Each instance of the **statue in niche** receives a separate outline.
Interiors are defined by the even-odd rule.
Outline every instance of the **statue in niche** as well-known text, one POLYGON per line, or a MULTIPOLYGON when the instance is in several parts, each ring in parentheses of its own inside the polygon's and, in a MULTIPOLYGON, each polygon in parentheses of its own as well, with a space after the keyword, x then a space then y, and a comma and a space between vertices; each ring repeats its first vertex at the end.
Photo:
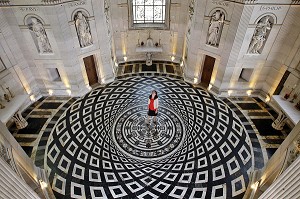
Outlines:
POLYGON ((187 34, 190 35, 190 31, 193 18, 194 12, 195 0, 191 0, 190 4, 189 5, 189 16, 188 29, 187 34))
POLYGON ((146 57, 146 64, 147 66, 151 66, 152 65, 152 61, 151 56, 152 58, 152 53, 148 52, 146 54, 147 59, 146 57))
POLYGON ((82 47, 86 47, 92 44, 93 44, 92 39, 92 38, 89 25, 85 17, 82 13, 83 12, 79 11, 76 16, 75 19, 75 24, 81 48, 82 47))
POLYGON ((270 21, 270 16, 265 16, 259 21, 254 32, 250 45, 248 51, 248 53, 255 54, 260 54, 260 51, 265 42, 267 38, 267 32, 271 30, 272 24, 270 21))
POLYGON ((219 44, 220 39, 222 32, 225 16, 224 12, 220 10, 218 10, 214 12, 211 18, 211 19, 208 31, 208 35, 207 44, 214 46, 218 46, 219 44))
POLYGON ((37 39, 38 49, 40 53, 52 53, 52 49, 50 44, 45 30, 41 22, 37 18, 33 17, 31 17, 31 21, 32 23, 28 25, 30 30, 32 30, 37 39))
POLYGON ((104 2, 104 12, 105 14, 107 27, 108 31, 108 35, 110 35, 110 29, 109 26, 110 28, 109 23, 110 23, 109 20, 110 20, 109 15, 110 15, 109 10, 109 2, 106 0, 104 2))

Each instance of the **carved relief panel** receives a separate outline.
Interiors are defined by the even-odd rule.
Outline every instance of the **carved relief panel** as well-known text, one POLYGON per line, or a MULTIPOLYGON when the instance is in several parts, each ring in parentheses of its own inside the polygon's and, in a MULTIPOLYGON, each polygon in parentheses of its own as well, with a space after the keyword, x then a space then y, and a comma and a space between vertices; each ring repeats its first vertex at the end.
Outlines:
POLYGON ((258 21, 248 49, 248 53, 251 54, 261 54, 262 51, 270 32, 273 24, 274 22, 273 18, 270 16, 268 15, 263 17, 258 21))
POLYGON ((39 19, 35 17, 29 17, 27 20, 27 25, 29 29, 30 30, 31 30, 33 38, 35 42, 38 49, 38 52, 41 54, 53 53, 49 40, 44 27, 40 19, 39 19))
POLYGON ((206 44, 217 47, 219 46, 219 44, 222 33, 225 17, 225 13, 221 10, 217 10, 211 15, 210 20, 207 37, 207 41, 206 44))
POLYGON ((75 15, 74 18, 76 30, 78 38, 81 48, 83 48, 89 46, 93 44, 90 27, 88 22, 86 18, 87 18, 82 11, 78 11, 75 15))

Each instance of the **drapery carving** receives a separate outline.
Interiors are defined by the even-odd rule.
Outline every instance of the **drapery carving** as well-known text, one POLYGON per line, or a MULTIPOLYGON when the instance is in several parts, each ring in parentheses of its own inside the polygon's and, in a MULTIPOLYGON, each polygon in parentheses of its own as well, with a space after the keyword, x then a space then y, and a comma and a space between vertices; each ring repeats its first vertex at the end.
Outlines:
POLYGON ((28 24, 28 28, 34 33, 38 48, 39 53, 43 54, 47 53, 51 53, 53 52, 48 38, 44 27, 40 20, 34 17, 32 17, 30 18, 31 22, 28 24))
POLYGON ((209 26, 207 40, 207 44, 213 46, 219 46, 219 44, 223 28, 225 18, 225 14, 224 12, 220 10, 217 10, 212 14, 209 26))
POLYGON ((75 16, 75 24, 78 37, 81 48, 89 46, 93 44, 92 39, 90 28, 85 16, 83 14, 81 11, 78 11, 75 16))
POLYGON ((249 46, 248 53, 253 54, 261 54, 262 49, 267 39, 269 33, 272 27, 272 22, 270 21, 271 17, 269 15, 260 19, 257 25, 251 40, 251 42, 249 46))

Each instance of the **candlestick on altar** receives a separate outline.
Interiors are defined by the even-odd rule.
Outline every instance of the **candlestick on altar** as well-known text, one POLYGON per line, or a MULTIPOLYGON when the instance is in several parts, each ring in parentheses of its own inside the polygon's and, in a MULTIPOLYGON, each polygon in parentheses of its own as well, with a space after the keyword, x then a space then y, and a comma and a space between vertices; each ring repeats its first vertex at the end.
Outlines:
POLYGON ((7 89, 12 99, 14 96, 10 90, 9 91, 9 87, 5 88, 7 89))

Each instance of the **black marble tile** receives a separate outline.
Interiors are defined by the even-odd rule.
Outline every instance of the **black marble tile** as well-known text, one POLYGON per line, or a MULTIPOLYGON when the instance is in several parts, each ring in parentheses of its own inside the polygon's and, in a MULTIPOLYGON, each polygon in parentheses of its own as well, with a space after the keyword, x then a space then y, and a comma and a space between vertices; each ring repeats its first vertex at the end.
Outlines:
POLYGON ((47 131, 46 132, 47 128, 43 134, 43 137, 49 137, 49 136, 51 132, 52 131, 47 131))
POLYGON ((252 119, 252 121, 258 130, 260 135, 265 136, 271 136, 276 135, 281 136, 283 135, 281 131, 276 130, 270 125, 274 122, 273 121, 272 119, 252 119))
POLYGON ((242 122, 248 122, 248 120, 244 117, 239 117, 242 122))
POLYGON ((46 146, 47 142, 47 140, 41 140, 39 143, 40 146, 46 146))
POLYGON ((285 140, 281 139, 263 139, 264 142, 268 144, 280 144, 285 140))
POLYGON ((29 157, 30 157, 32 152, 33 148, 32 146, 22 146, 22 148, 29 157))
POLYGON ((163 64, 159 64, 159 70, 161 73, 164 72, 163 68, 163 64))
POLYGON ((44 156, 45 154, 45 150, 38 150, 36 154, 36 156, 44 156))
POLYGON ((244 127, 248 130, 253 130, 252 126, 250 125, 244 125, 244 127))
POLYGON ((61 96, 50 96, 45 99, 47 100, 65 100, 69 99, 69 97, 61 96))
POLYGON ((271 115, 267 112, 248 112, 248 115, 251 116, 269 116, 271 115))
POLYGON ((266 148, 267 153, 269 160, 275 152, 276 152, 277 148, 266 148))
POLYGON ((63 103, 57 102, 45 102, 39 106, 39 109, 56 109, 63 103))
POLYGON ((50 115, 53 114, 49 111, 42 111, 38 110, 36 111, 32 111, 30 115, 50 115))
POLYGON ((126 65, 124 69, 124 73, 132 73, 133 67, 133 65, 126 65))
POLYGON ((41 160, 35 160, 35 164, 37 167, 44 168, 44 159, 39 159, 41 160))
POLYGON ((260 143, 258 142, 252 142, 252 146, 257 148, 260 147, 260 143))
POLYGON ((18 142, 29 143, 34 142, 37 138, 23 137, 17 137, 15 138, 18 142))
POLYGON ((50 129, 54 128, 55 124, 51 123, 50 122, 47 126, 47 128, 51 128, 50 129))
POLYGON ((157 66, 154 64, 150 66, 145 65, 147 64, 142 64, 142 71, 157 71, 157 66))
POLYGON ((165 65, 166 71, 168 73, 174 73, 175 71, 173 65, 165 65))
POLYGON ((254 103, 237 103, 238 107, 239 106, 244 110, 262 110, 260 106, 258 104, 254 103))
POLYGON ((258 97, 252 97, 258 102, 264 102, 258 97))
POLYGON ((29 118, 28 120, 27 118, 28 126, 23 129, 18 130, 18 134, 39 134, 40 131, 45 123, 48 119, 49 118, 29 118))
POLYGON ((272 110, 268 110, 269 113, 276 119, 278 117, 278 113, 276 111, 272 110))
POLYGON ((135 64, 134 68, 135 72, 139 72, 139 66, 140 68, 139 64, 135 64))

